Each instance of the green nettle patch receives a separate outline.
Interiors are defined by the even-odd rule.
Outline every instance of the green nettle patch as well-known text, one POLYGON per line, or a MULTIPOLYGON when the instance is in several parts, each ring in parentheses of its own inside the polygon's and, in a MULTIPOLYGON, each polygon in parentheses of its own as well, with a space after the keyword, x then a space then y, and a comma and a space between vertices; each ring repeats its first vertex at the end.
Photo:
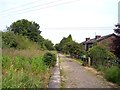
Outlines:
POLYGON ((116 67, 118 66, 114 66, 110 68, 108 68, 105 72, 105 78, 109 81, 114 82, 112 83, 116 83, 120 85, 120 68, 116 67))

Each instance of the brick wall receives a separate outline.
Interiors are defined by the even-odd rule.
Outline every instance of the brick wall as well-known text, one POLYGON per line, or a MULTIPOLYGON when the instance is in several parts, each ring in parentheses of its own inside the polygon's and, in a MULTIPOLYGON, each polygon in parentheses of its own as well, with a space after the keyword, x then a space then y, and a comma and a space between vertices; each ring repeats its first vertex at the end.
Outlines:
POLYGON ((113 41, 116 37, 114 36, 110 36, 112 37, 109 37, 98 42, 97 41, 97 45, 104 47, 110 50, 113 50, 111 48, 113 41))

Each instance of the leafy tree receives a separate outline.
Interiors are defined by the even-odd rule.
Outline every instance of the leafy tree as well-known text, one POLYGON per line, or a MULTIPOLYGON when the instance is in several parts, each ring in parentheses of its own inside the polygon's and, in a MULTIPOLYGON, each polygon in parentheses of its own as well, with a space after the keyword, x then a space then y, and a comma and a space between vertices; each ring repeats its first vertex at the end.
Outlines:
POLYGON ((80 58, 78 57, 85 53, 85 51, 82 44, 80 44, 72 40, 72 36, 70 34, 67 38, 63 37, 63 38, 60 42, 60 43, 55 45, 56 50, 67 54, 70 54, 71 58, 72 57, 80 58))
POLYGON ((49 50, 54 50, 54 46, 52 45, 54 45, 50 40, 46 39, 44 42, 45 47, 49 50))
POLYGON ((36 22, 25 20, 27 19, 21 19, 23 20, 19 20, 15 22, 14 22, 9 26, 11 27, 7 27, 7 29, 9 32, 13 32, 14 34, 19 35, 26 37, 32 41, 33 41, 40 45, 40 47, 44 49, 53 50, 54 49, 53 44, 50 40, 46 40, 40 35, 41 33, 42 32, 38 29, 40 28, 39 24, 35 23, 36 22))
POLYGON ((58 46, 57 47, 57 51, 58 50, 64 53, 67 53, 67 44, 72 41, 72 36, 70 34, 67 38, 63 37, 64 38, 60 41, 61 42, 54 47, 58 46))
POLYGON ((15 32, 13 33, 15 34, 19 34, 25 36, 31 40, 37 42, 39 42, 44 39, 42 38, 44 37, 40 36, 41 31, 38 29, 40 28, 39 24, 35 23, 36 22, 29 21, 25 19, 21 19, 23 20, 19 20, 15 22, 14 22, 10 25, 11 26, 6 29, 9 31, 15 32))
POLYGON ((55 44, 55 49, 58 51, 60 51, 60 47, 59 44, 55 44))
POLYGON ((84 51, 83 45, 73 41, 73 43, 72 41, 70 45, 69 46, 69 51, 70 55, 75 57, 78 58, 84 54, 85 54, 85 49, 84 51))
POLYGON ((116 39, 113 41, 113 47, 115 55, 119 58, 120 58, 120 24, 116 24, 118 25, 114 25, 118 28, 114 29, 114 31, 117 35, 116 39))
POLYGON ((67 42, 69 42, 73 41, 71 34, 67 37, 66 41, 67 39, 67 42))

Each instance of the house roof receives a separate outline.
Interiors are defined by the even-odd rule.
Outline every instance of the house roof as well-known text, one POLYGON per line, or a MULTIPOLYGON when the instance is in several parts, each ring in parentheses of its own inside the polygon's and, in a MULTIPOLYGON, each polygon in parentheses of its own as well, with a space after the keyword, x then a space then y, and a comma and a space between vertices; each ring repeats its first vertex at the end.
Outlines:
POLYGON ((83 44, 88 43, 92 43, 90 44, 97 42, 98 42, 104 39, 108 38, 112 36, 116 36, 113 32, 112 34, 108 34, 110 35, 103 36, 97 39, 95 38, 91 39, 87 41, 82 42, 83 44))

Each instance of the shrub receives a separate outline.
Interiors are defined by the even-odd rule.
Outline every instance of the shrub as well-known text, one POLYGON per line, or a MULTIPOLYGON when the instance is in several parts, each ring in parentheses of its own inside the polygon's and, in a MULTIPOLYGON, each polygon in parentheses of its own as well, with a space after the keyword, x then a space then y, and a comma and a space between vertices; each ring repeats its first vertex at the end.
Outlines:
POLYGON ((56 61, 56 57, 55 54, 48 52, 44 54, 43 59, 44 62, 47 66, 51 67, 55 66, 56 61))
POLYGON ((2 44, 3 48, 7 48, 5 47, 10 48, 23 49, 32 49, 39 48, 39 47, 35 42, 31 41, 27 38, 23 36, 19 35, 16 34, 16 36, 14 33, 10 32, 3 32, 2 35, 2 44))
POLYGON ((93 47, 88 51, 88 55, 91 57, 92 61, 92 65, 96 68, 98 68, 99 65, 101 65, 105 66, 107 63, 109 58, 109 61, 113 62, 114 59, 115 61, 115 55, 111 52, 104 48, 99 46, 95 46, 93 47))
POLYGON ((105 72, 105 78, 109 81, 114 82, 112 83, 116 83, 120 85, 120 68, 119 68, 116 66, 112 66, 112 67, 107 69, 105 72))

